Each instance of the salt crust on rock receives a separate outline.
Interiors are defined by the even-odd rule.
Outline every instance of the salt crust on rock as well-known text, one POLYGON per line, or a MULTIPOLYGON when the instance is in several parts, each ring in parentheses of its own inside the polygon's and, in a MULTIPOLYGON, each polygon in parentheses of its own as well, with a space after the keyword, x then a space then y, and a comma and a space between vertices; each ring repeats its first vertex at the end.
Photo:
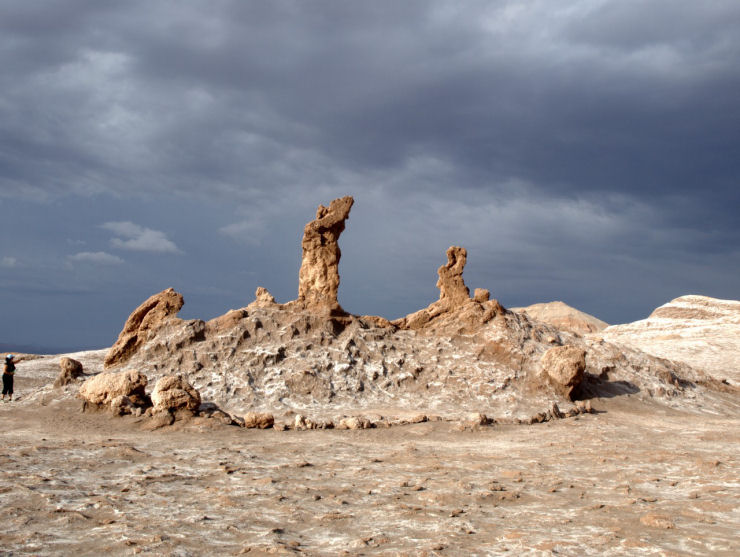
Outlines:
POLYGON ((433 411, 458 416, 483 410, 496 421, 520 423, 572 414, 577 410, 568 399, 574 386, 572 378, 542 381, 542 356, 552 346, 569 345, 588 354, 578 396, 612 396, 631 393, 643 397, 699 399, 703 374, 685 365, 656 358, 634 349, 570 333, 505 309, 485 290, 477 288, 472 299, 462 276, 467 256, 466 249, 454 245, 447 250, 447 262, 438 269, 440 299, 421 310, 392 322, 380 317, 351 315, 343 311, 337 300, 339 251, 338 240, 352 205, 352 198, 341 198, 317 210, 317 217, 305 227, 298 299, 281 305, 264 288, 258 288, 254 302, 209 321, 177 319, 176 314, 183 298, 171 289, 152 297, 132 314, 110 356, 117 353, 154 380, 165 375, 181 374, 209 401, 238 416, 257 409, 268 408, 296 416, 295 429, 330 427, 322 412, 344 410, 349 415, 360 409, 390 408, 394 412, 433 411))
POLYGON ((656 356, 683 363, 704 371, 719 379, 725 379, 735 386, 740 387, 740 300, 726 300, 696 295, 686 295, 675 299, 655 309, 648 318, 627 324, 610 326, 602 332, 602 338, 609 342, 624 344, 656 356))

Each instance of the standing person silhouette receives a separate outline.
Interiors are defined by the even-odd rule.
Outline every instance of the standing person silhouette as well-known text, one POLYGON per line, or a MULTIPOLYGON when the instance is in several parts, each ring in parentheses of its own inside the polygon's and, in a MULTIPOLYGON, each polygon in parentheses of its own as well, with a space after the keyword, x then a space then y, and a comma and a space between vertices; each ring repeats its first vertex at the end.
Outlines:
POLYGON ((2 377, 3 383, 2 400, 5 401, 6 393, 9 397, 8 401, 12 401, 13 393, 13 384, 15 369, 14 358, 14 354, 8 354, 5 359, 4 368, 2 377))

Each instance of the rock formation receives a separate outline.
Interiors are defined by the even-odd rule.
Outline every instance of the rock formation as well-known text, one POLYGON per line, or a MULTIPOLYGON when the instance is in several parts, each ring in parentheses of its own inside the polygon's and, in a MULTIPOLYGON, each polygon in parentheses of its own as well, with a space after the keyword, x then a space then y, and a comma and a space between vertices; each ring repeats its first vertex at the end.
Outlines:
POLYGON ((717 379, 725 379, 736 386, 740 386, 740 312, 740 301, 719 299, 695 295, 687 295, 675 299, 654 310, 648 318, 627 324, 610 326, 601 333, 604 340, 634 347, 652 355, 684 363, 703 371, 717 379))
POLYGON ((299 274, 298 301, 313 310, 343 313, 337 299, 338 290, 340 282, 338 267, 341 256, 338 240, 345 227, 345 223, 354 202, 353 197, 348 196, 332 201, 328 207, 319 204, 315 219, 305 226, 302 242, 302 262, 299 274))
POLYGON ((184 304, 183 296, 170 288, 164 291, 152 296, 139 306, 128 318, 116 342, 106 356, 104 366, 108 368, 123 364, 135 353, 140 346, 155 335, 158 328, 169 319, 175 317, 184 304))
POLYGON ((246 428, 267 429, 273 427, 275 421, 273 414, 260 412, 249 412, 244 415, 244 427, 246 428))
POLYGON ((526 307, 518 307, 510 308, 510 310, 520 313, 525 313, 532 319, 553 325, 559 329, 570 332, 580 334, 586 334, 600 331, 607 327, 608 324, 591 315, 580 311, 560 301, 554 301, 554 302, 534 304, 526 307))
POLYGON ((184 410, 192 412, 197 411, 201 403, 201 398, 200 394, 188 381, 179 375, 168 375, 163 377, 158 380, 152 393, 151 398, 153 405, 153 412, 174 412, 180 410, 184 410))
POLYGON ((423 309, 391 323, 380 317, 356 316, 342 312, 337 299, 339 250, 337 242, 353 202, 350 196, 319 207, 316 219, 305 227, 298 299, 281 305, 263 288, 257 289, 255 302, 209 321, 180 319, 175 316, 183 298, 171 289, 152 297, 132 314, 106 362, 131 365, 153 379, 177 374, 206 400, 239 417, 251 412, 285 412, 295 417, 295 429, 325 428, 341 420, 306 414, 331 410, 345 416, 387 407, 417 412, 484 413, 494 419, 530 422, 571 415, 578 411, 570 399, 576 387, 581 397, 631 394, 664 400, 697 397, 704 375, 689 366, 652 357, 639 350, 568 332, 504 308, 483 289, 476 289, 472 299, 462 276, 467 256, 465 248, 454 246, 447 250, 447 262, 438 269, 439 299, 423 309), (562 346, 545 357, 546 351, 562 346))
POLYGON ((470 299, 470 292, 463 279, 463 272, 467 258, 467 252, 463 247, 451 246, 446 253, 448 262, 437 269, 439 278, 436 285, 440 291, 440 299, 425 308, 391 323, 402 329, 410 329, 415 330, 428 329, 439 332, 479 328, 483 324, 505 310, 496 300, 490 300, 490 291, 483 289, 476 289, 474 299, 470 299))
POLYGON ((60 373, 54 383, 54 387, 61 387, 70 384, 75 383, 77 379, 83 375, 83 365, 78 361, 68 357, 62 357, 60 360, 60 373))
POLYGON ((550 349, 541 357, 542 372, 554 387, 564 398, 571 399, 574 390, 582 383, 586 366, 586 349, 571 346, 558 346, 550 349))
POLYGON ((268 307, 272 306, 276 304, 275 298, 270 294, 268 290, 262 287, 258 287, 255 293, 255 301, 251 305, 255 307, 268 307))
POLYGON ((470 298, 469 290, 465 284, 463 278, 463 272, 467 259, 467 252, 464 247, 452 246, 446 251, 447 259, 447 263, 438 269, 438 274, 439 278, 436 285, 440 291, 440 295, 439 302, 450 307, 454 307, 459 306, 467 302, 470 298))
POLYGON ((135 370, 129 370, 122 372, 115 373, 111 372, 101 373, 86 380, 79 389, 79 396, 86 402, 96 406, 109 405, 115 398, 123 396, 128 397, 134 404, 143 405, 148 401, 145 391, 147 383, 146 376, 135 370))

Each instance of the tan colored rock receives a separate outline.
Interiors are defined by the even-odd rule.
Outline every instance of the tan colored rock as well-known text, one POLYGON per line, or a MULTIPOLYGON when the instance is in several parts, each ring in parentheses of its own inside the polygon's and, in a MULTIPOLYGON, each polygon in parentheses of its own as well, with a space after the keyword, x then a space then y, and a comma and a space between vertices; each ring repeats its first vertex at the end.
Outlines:
POLYGON ((565 417, 565 415, 560 409, 557 403, 553 402, 550 410, 549 413, 553 420, 554 419, 561 419, 565 417))
POLYGON ((109 405, 116 397, 125 396, 140 406, 146 398, 145 389, 147 385, 147 377, 136 370, 128 370, 123 372, 104 372, 90 378, 83 383, 79 391, 79 396, 89 403, 97 405, 109 405))
POLYGON ((579 413, 593 413, 593 408, 590 400, 576 400, 575 403, 576 408, 579 413))
POLYGON ((669 516, 662 514, 654 513, 650 512, 640 517, 640 521, 643 525, 648 526, 653 528, 666 529, 672 529, 676 527, 673 522, 669 516))
POLYGON ((554 302, 534 304, 526 307, 518 307, 510 308, 511 311, 527 314, 531 318, 554 326, 561 330, 580 334, 584 334, 597 332, 609 327, 607 323, 593 316, 578 310, 560 301, 554 301, 554 302))
POLYGON ((477 413, 472 413, 468 414, 465 421, 470 425, 479 426, 483 426, 488 424, 492 421, 483 413, 475 412, 477 413))
POLYGON ((463 271, 466 263, 467 255, 466 249, 458 246, 451 246, 447 251, 447 263, 438 269, 438 274, 439 278, 436 286, 440 289, 440 301, 447 302, 453 305, 459 305, 470 299, 469 289, 465 284, 463 278, 463 271))
POLYGON ((361 416, 352 416, 345 418, 341 419, 339 423, 338 429, 354 430, 361 429, 368 429, 372 427, 372 423, 366 418, 361 416))
POLYGON ((299 275, 298 301, 309 307, 341 311, 337 298, 340 281, 338 267, 341 256, 338 239, 345 227, 345 223, 354 201, 351 195, 331 201, 329 208, 319 204, 315 219, 305 226, 302 244, 302 262, 299 275))
POLYGON ((112 400, 110 404, 110 410, 112 414, 117 415, 121 415, 133 413, 135 407, 131 400, 128 396, 124 395, 119 395, 112 400))
POLYGON ((547 350, 541 359, 541 364, 542 370, 550 380, 550 382, 560 394, 569 399, 574 389, 580 384, 583 379, 586 366, 586 352, 584 349, 572 346, 557 346, 547 350))
POLYGON ((60 365, 61 371, 54 383, 55 388, 61 387, 70 384, 75 383, 77 379, 83 375, 83 365, 78 361, 68 357, 62 357, 60 360, 60 365))
POLYGON ((128 318, 116 342, 105 357, 104 368, 118 366, 128 361, 141 345, 151 338, 163 323, 175 317, 184 304, 183 296, 171 288, 152 296, 139 306, 128 318))
POLYGON ((154 412, 171 412, 183 409, 192 412, 197 411, 201 403, 201 398, 199 392, 185 379, 180 375, 170 375, 162 377, 158 380, 151 395, 154 412))
POLYGON ((244 427, 248 428, 267 429, 273 427, 274 423, 274 416, 270 413, 248 412, 244 417, 244 427))
POLYGON ((447 263, 438 268, 439 278, 436 285, 440 291, 440 299, 427 307, 390 323, 398 328, 415 330, 424 329, 431 330, 441 333, 453 334, 476 330, 502 312, 504 308, 495 300, 489 300, 490 294, 486 289, 476 289, 476 298, 470 299, 469 290, 463 279, 463 270, 466 263, 467 252, 463 247, 451 246, 447 251, 447 263))
POLYGON ((206 322, 206 330, 207 334, 217 334, 226 331, 232 330, 244 319, 248 316, 248 312, 245 309, 229 310, 226 314, 216 317, 206 322))
POLYGON ((293 428, 298 431, 307 430, 318 429, 318 424, 311 419, 300 414, 297 414, 294 419, 293 428))
POLYGON ((200 409, 198 415, 202 418, 224 425, 238 425, 244 428, 243 420, 237 416, 233 416, 217 407, 216 405, 211 403, 200 409))
POLYGON ((475 288, 474 295, 473 299, 477 302, 481 302, 480 303, 489 301, 490 297, 490 293, 489 290, 480 288, 475 288))
POLYGON ((270 307, 276 305, 275 298, 271 295, 269 291, 263 287, 257 287, 255 294, 255 301, 251 305, 258 307, 270 307))

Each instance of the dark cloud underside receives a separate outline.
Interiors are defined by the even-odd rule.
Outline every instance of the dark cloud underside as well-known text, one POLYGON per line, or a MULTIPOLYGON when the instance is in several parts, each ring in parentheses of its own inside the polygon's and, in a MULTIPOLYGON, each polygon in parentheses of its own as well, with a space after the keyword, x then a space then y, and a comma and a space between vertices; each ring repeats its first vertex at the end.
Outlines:
MULTIPOLYGON (((450 243, 468 246, 470 286, 486 286, 510 306, 559 298, 610 321, 634 320, 674 296, 691 292, 740 298, 738 146, 740 139, 740 5, 735 1, 693 2, 583 1, 566 4, 534 0, 495 2, 210 2, 203 5, 161 1, 36 3, 0 0, 0 207, 4 212, 0 253, 3 308, 14 316, 36 302, 27 285, 53 293, 55 284, 81 284, 80 322, 99 311, 90 300, 115 290, 126 302, 178 282, 193 312, 214 313, 248 302, 255 285, 263 284, 285 300, 295 293, 301 227, 319 204, 348 193, 358 199, 343 241, 341 301, 352 311, 396 316, 418 308, 434 298, 434 273, 450 243)), ((78 327, 67 343, 87 334, 101 343, 118 329, 127 311, 122 307, 101 327, 78 327)), ((0 330, 0 340, 27 340, 29 326, 0 330)), ((60 316, 54 311, 46 334, 58 334, 60 316)))

